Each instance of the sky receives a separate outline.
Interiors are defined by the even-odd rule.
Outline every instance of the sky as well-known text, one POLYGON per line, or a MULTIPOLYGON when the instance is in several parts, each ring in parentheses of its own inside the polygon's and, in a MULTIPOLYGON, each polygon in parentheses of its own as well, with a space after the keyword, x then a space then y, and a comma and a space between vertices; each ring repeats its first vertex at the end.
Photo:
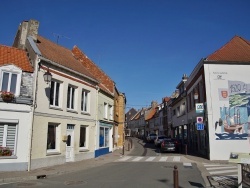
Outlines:
POLYGON ((228 42, 236 35, 240 36, 250 41, 250 19, 249 12, 250 0, 152 0, 17 0, 0 0, 0 44, 10 46, 12 45, 19 24, 25 20, 35 19, 40 22, 38 34, 56 43, 69 49, 76 45, 115 82, 119 91, 125 93, 127 101, 126 107, 127 111, 132 108, 139 109, 150 106, 152 101, 162 102, 162 98, 169 96, 174 92, 176 87, 180 83, 183 73, 189 75, 201 59, 211 54, 228 42))

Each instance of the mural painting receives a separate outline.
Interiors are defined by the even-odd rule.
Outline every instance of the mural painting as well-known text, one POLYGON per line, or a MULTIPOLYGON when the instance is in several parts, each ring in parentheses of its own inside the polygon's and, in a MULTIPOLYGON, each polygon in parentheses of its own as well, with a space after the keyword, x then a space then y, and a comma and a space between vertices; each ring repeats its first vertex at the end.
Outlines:
POLYGON ((225 101, 225 105, 220 108, 220 117, 219 121, 215 123, 215 130, 216 140, 246 140, 250 135, 250 84, 245 83, 241 81, 228 81, 228 89, 219 88, 219 101, 225 101))

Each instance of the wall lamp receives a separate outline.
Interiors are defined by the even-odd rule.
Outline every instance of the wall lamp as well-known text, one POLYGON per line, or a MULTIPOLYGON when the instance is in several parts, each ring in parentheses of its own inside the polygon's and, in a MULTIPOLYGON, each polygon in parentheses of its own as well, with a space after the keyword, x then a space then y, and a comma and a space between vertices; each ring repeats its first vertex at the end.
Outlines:
POLYGON ((51 82, 52 78, 52 74, 48 71, 50 70, 48 68, 47 70, 44 74, 43 76, 44 80, 47 84, 51 82))
POLYGON ((198 100, 199 95, 197 91, 195 91, 194 94, 194 99, 197 100, 198 100))

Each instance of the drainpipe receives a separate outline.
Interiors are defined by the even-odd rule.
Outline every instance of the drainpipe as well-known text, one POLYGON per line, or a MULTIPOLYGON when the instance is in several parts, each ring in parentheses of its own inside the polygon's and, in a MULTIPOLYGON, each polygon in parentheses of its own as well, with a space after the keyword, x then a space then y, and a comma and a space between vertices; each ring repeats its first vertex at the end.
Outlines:
POLYGON ((99 135, 97 135, 99 126, 97 125, 99 125, 98 116, 98 105, 99 91, 100 90, 99 86, 96 86, 96 115, 95 120, 96 124, 95 122, 96 126, 94 127, 96 127, 95 136, 95 149, 96 151, 99 144, 98 143, 98 139, 99 135))
POLYGON ((36 73, 34 89, 33 95, 34 97, 34 99, 32 107, 33 108, 32 113, 31 122, 32 122, 31 126, 30 137, 30 141, 28 161, 28 171, 32 170, 31 169, 31 165, 32 151, 32 146, 33 134, 34 120, 34 116, 35 110, 37 107, 37 92, 38 86, 37 88, 38 82, 38 67, 40 62, 40 58, 37 56, 35 65, 36 65, 35 73, 36 73))

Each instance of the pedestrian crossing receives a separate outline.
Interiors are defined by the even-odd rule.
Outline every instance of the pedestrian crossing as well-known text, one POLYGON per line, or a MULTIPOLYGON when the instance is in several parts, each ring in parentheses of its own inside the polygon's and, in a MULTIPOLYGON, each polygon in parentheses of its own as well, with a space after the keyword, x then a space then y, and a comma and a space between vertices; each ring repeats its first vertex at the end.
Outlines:
POLYGON ((234 177, 238 176, 238 172, 237 165, 233 164, 217 164, 203 163, 203 165, 206 169, 210 175, 215 176, 215 178, 220 176, 234 177))
POLYGON ((180 162, 182 161, 181 156, 123 156, 123 157, 115 161, 116 162, 180 162))

